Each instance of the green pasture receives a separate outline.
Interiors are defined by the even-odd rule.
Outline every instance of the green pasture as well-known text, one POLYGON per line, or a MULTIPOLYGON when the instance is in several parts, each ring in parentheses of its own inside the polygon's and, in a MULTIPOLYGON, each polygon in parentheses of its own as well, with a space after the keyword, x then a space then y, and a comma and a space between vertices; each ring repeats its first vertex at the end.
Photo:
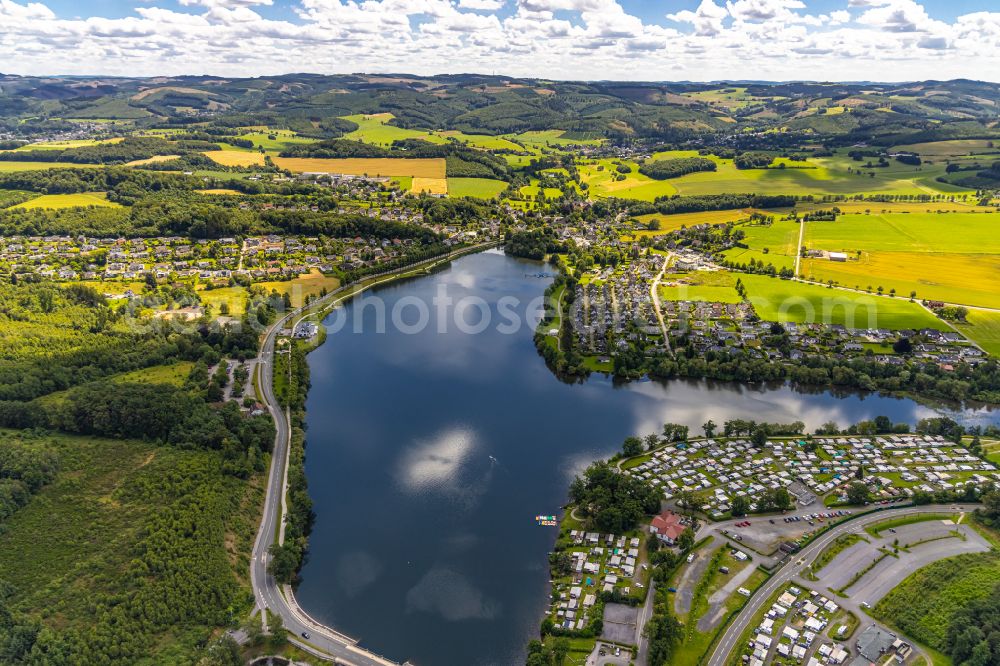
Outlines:
POLYGON ((886 328, 895 330, 929 328, 948 330, 947 326, 919 305, 902 298, 882 297, 760 275, 742 275, 741 279, 746 287, 748 295, 758 314, 764 320, 781 322, 837 324, 852 328, 886 328))

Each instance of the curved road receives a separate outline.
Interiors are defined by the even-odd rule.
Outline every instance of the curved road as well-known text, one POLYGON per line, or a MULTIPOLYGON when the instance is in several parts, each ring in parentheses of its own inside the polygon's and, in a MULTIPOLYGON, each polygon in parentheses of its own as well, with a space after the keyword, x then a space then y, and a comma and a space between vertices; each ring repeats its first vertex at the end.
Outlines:
POLYGON ((730 656, 753 617, 777 590, 788 584, 798 577, 823 549, 838 537, 873 523, 902 516, 924 513, 951 513, 951 507, 962 505, 948 504, 882 510, 868 513, 842 523, 828 531, 794 555, 753 594, 739 614, 729 623, 707 662, 707 666, 726 666, 729 662, 730 656))
POLYGON ((268 613, 277 616, 290 634, 290 641, 298 647, 320 658, 347 666, 398 666, 398 662, 391 661, 359 646, 356 640, 344 635, 312 618, 299 607, 290 586, 280 585, 267 571, 269 549, 273 543, 284 543, 288 465, 291 432, 288 413, 280 407, 273 390, 273 363, 277 336, 282 329, 296 324, 307 316, 379 284, 393 280, 412 271, 423 270, 433 265, 493 246, 495 241, 465 248, 400 269, 371 276, 375 281, 360 287, 355 284, 343 286, 309 304, 290 311, 267 329, 258 356, 258 386, 275 425, 276 435, 269 472, 263 514, 252 552, 251 565, 251 582, 257 607, 262 613, 263 627, 267 629, 268 613))

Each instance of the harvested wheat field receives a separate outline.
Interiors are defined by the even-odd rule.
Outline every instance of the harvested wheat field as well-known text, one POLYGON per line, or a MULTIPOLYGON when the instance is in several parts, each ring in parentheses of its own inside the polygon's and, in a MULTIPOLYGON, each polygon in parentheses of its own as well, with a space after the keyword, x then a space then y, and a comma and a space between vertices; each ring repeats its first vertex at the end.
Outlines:
POLYGON ((391 177, 404 176, 427 179, 446 179, 445 160, 441 158, 413 159, 395 158, 354 158, 336 159, 314 158, 292 158, 274 157, 273 161, 277 167, 295 172, 318 172, 391 177))

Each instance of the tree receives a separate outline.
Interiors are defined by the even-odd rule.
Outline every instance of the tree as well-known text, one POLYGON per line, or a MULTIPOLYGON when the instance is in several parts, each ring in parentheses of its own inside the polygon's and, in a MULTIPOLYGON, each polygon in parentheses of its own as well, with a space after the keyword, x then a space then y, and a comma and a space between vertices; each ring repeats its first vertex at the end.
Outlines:
POLYGON ((647 450, 653 450, 659 443, 659 437, 654 433, 649 433, 645 438, 645 442, 647 450))
POLYGON ((912 352, 913 347, 909 338, 902 337, 893 343, 893 350, 899 354, 908 354, 912 352))
POLYGON ((695 542, 695 534, 692 528, 689 526, 684 529, 678 538, 678 546, 683 551, 687 551, 691 549, 695 542))
POLYGON ((716 423, 710 419, 704 423, 702 427, 706 437, 710 438, 714 437, 715 430, 718 427, 716 423))
POLYGON ((847 494, 848 502, 855 505, 862 505, 867 504, 870 500, 871 495, 869 486, 863 482, 855 481, 848 488, 847 494))
POLYGON ((734 517, 739 517, 744 516, 749 512, 750 506, 750 500, 745 496, 736 496, 731 503, 731 512, 734 517))
POLYGON ((639 455, 643 449, 643 442, 637 437, 632 436, 625 439, 622 446, 623 453, 627 457, 633 457, 639 455))

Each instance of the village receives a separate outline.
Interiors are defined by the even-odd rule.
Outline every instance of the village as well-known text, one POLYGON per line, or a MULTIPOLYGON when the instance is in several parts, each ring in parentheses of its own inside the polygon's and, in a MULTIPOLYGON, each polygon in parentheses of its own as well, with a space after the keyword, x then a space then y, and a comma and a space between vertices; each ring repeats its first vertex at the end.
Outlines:
POLYGON ((230 237, 214 240, 173 237, 136 238, 97 238, 61 236, 30 237, 14 236, 0 238, 0 268, 20 279, 42 278, 65 281, 132 281, 151 277, 156 280, 194 279, 218 285, 288 279, 314 271, 331 274, 335 269, 350 270, 372 267, 403 256, 419 242, 413 239, 376 239, 360 237, 337 239, 308 236, 267 235, 240 239, 230 237))

